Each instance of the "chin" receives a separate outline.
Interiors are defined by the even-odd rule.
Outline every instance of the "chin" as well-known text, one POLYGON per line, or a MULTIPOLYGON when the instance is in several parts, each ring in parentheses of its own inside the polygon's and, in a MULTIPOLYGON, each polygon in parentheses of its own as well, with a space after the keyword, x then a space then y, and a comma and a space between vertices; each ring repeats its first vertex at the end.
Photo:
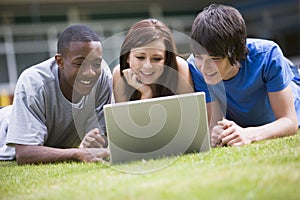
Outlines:
POLYGON ((90 94, 90 93, 92 89, 93 88, 88 89, 86 88, 82 89, 84 88, 79 88, 74 91, 73 92, 73 97, 74 95, 81 96, 85 96, 89 94, 90 94))
POLYGON ((146 80, 140 81, 143 83, 141 84, 150 85, 156 83, 157 83, 157 79, 153 80, 146 80))
POLYGON ((219 80, 205 80, 206 84, 209 85, 215 85, 221 82, 223 80, 217 79, 219 80))

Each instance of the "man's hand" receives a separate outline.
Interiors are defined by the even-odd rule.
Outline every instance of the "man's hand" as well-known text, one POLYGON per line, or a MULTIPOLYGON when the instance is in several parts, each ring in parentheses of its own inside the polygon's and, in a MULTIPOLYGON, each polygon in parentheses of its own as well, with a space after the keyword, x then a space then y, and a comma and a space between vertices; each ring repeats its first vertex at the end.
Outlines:
POLYGON ((230 146, 240 146, 251 143, 251 141, 247 136, 250 134, 247 128, 243 128, 236 124, 235 122, 227 120, 228 119, 224 119, 220 121, 219 121, 217 125, 215 126, 221 127, 217 137, 215 133, 215 135, 214 137, 219 141, 221 146, 227 145, 230 146))
POLYGON ((105 145, 106 141, 100 134, 100 130, 97 128, 94 129, 90 131, 90 132, 86 134, 81 143, 79 147, 80 148, 101 148, 105 145))
POLYGON ((218 125, 218 124, 214 126, 211 133, 211 146, 214 147, 221 146, 221 141, 222 143, 221 139, 219 139, 220 134, 226 129, 226 127, 221 125, 218 125))
POLYGON ((76 160, 83 162, 104 162, 105 159, 109 157, 110 154, 108 149, 104 148, 80 148, 82 149, 78 149, 78 151, 76 154, 76 160))

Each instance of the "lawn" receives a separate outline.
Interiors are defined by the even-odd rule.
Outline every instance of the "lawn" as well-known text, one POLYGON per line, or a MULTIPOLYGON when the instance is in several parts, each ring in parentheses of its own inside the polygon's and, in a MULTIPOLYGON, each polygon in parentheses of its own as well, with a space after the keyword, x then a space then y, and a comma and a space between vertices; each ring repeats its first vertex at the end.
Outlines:
POLYGON ((162 199, 234 199, 240 200, 251 199, 300 199, 300 132, 296 135, 289 137, 264 141, 241 147, 235 148, 230 147, 214 148, 208 153, 189 154, 175 158, 167 158, 158 160, 142 161, 115 166, 110 166, 99 163, 95 164, 72 162, 67 163, 36 165, 27 165, 19 166, 14 162, 0 162, 0 199, 101 199, 153 199, 157 200, 162 199))

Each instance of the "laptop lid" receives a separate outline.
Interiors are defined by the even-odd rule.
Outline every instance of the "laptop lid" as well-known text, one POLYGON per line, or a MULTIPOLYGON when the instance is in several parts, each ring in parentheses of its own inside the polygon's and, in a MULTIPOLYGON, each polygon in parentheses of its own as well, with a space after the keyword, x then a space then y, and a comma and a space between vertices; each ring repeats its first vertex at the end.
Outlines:
POLYGON ((193 93, 170 96, 111 104, 104 105, 104 113, 108 139, 108 144, 110 151, 110 162, 114 164, 136 160, 146 159, 153 159, 193 152, 201 152, 210 150, 210 141, 208 127, 207 115, 205 97, 205 93, 201 92, 193 93))

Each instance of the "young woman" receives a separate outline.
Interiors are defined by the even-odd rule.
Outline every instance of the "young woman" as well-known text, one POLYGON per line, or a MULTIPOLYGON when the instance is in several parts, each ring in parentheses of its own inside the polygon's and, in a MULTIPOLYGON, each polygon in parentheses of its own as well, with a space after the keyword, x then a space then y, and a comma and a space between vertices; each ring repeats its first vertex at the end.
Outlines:
POLYGON ((120 57, 120 64, 113 69, 113 91, 116 102, 120 102, 143 99, 193 92, 193 86, 191 77, 188 66, 186 61, 178 56, 176 50, 175 43, 170 30, 165 24, 155 19, 146 19, 138 22, 132 26, 125 38, 121 48, 120 57))

